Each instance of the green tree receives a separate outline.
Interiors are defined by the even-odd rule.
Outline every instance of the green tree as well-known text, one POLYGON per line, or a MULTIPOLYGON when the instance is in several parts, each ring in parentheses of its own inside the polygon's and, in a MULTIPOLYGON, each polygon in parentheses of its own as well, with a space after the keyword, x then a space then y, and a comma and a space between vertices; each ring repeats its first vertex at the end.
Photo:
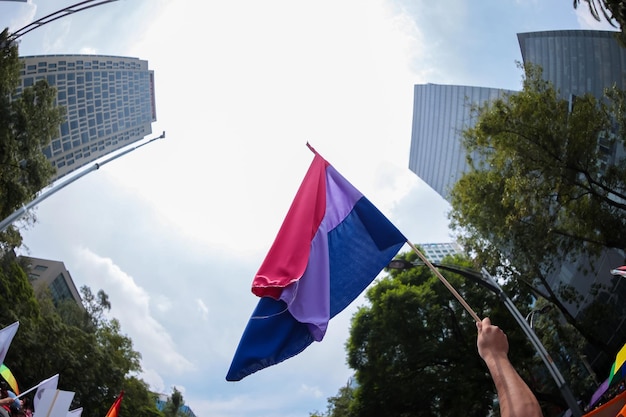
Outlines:
POLYGON ((354 388, 352 385, 352 381, 348 381, 346 385, 340 388, 337 395, 327 399, 327 409, 325 413, 317 412, 309 413, 309 417, 351 417, 350 408, 354 398, 354 388))
POLYGON ((164 407, 163 412, 166 417, 177 417, 181 415, 180 411, 183 405, 184 405, 184 401, 182 393, 175 387, 173 386, 172 393, 168 398, 164 407))
MULTIPOLYGON (((132 341, 128 336, 122 334, 119 322, 114 319, 106 319, 103 313, 110 308, 108 296, 100 290, 97 297, 89 298, 83 309, 75 304, 63 303, 54 304, 47 289, 38 287, 36 292, 29 282, 26 274, 14 257, 8 255, 0 259, 0 302, 3 307, 0 311, 0 326, 4 327, 16 321, 20 322, 19 330, 12 342, 5 361, 17 379, 22 389, 27 389, 54 375, 59 373, 59 389, 75 392, 72 408, 83 407, 83 417, 103 417, 121 390, 127 390, 129 397, 134 399, 128 408, 135 417, 156 417, 160 415, 156 408, 156 404, 144 383, 133 376, 140 372, 140 353, 133 350, 132 341)), ((92 294, 88 286, 81 289, 84 294, 92 294)))
MULTIPOLYGON (((622 46, 626 46, 626 36, 624 32, 626 29, 626 3, 622 0, 583 0, 587 5, 590 13, 597 21, 601 21, 602 17, 614 27, 620 29, 620 32, 616 35, 622 46)), ((573 0, 573 5, 576 9, 581 2, 581 0, 573 0)))
MULTIPOLYGON (((562 320, 562 314, 554 306, 544 299, 539 299, 534 306, 532 318, 532 326, 547 351, 566 381, 568 385, 577 398, 588 400, 601 381, 593 372, 587 360, 586 351, 587 346, 585 340, 575 328, 562 320)), ((542 369, 543 365, 539 357, 535 357, 536 369, 542 369)), ((549 390, 550 386, 546 386, 542 390, 549 390)))
MULTIPOLYGON (((40 190, 48 184, 51 177, 54 173, 54 169, 43 153, 41 149, 59 134, 59 127, 64 120, 65 109, 56 105, 56 89, 48 85, 47 80, 39 80, 32 86, 26 87, 18 94, 20 66, 17 43, 10 40, 10 33, 6 29, 0 33, 0 218, 4 219, 17 209, 33 199, 40 190)), ((21 245, 21 237, 14 229, 2 234, 0 240, 4 246, 15 247, 21 245)))
POLYGON ((164 414, 158 410, 156 406, 157 400, 156 394, 151 393, 148 386, 144 381, 133 376, 126 378, 123 388, 124 390, 124 398, 121 404, 121 409, 120 416, 127 416, 158 417, 164 417, 164 414))
POLYGON ((89 408, 94 415, 105 415, 114 398, 123 388, 127 376, 140 371, 140 354, 132 349, 132 340, 120 332, 120 326, 117 320, 113 319, 109 322, 100 326, 95 334, 95 349, 93 346, 91 352, 84 352, 83 360, 86 360, 91 368, 87 376, 77 374, 74 370, 66 369, 66 374, 72 374, 76 403, 89 408))
POLYGON ((96 328, 102 323, 106 322, 105 314, 110 310, 111 306, 108 296, 102 289, 98 291, 97 295, 94 295, 88 286, 82 286, 80 290, 84 308, 90 321, 92 326, 96 328))
MULTIPOLYGON (((402 271, 392 271, 365 293, 370 304, 359 309, 353 318, 347 348, 348 364, 355 371, 356 387, 349 409, 351 417, 381 416, 444 416, 449 415, 486 416, 493 407, 495 397, 494 386, 476 349, 476 326, 472 318, 431 271, 424 266, 402 271)), ((522 375, 528 378, 532 374, 528 365, 533 353, 532 347, 524 340, 510 314, 506 311, 493 293, 471 281, 452 273, 445 273, 448 280, 480 316, 487 316, 507 331, 511 345, 511 357, 522 375)), ((530 298, 528 294, 517 296, 522 305, 528 305, 530 298)), ((405 260, 414 261, 417 256, 413 253, 402 255, 405 260)), ((469 266, 459 258, 455 261, 461 266, 469 266)), ((557 402, 561 398, 551 398, 557 402)))
POLYGON ((542 79, 540 68, 527 66, 522 91, 472 108, 477 123, 463 132, 463 143, 467 150, 470 169, 454 186, 451 192, 451 219, 453 229, 459 233, 459 239, 469 253, 475 253, 480 264, 492 266, 508 266, 507 259, 514 264, 509 273, 546 296, 591 343, 609 354, 609 350, 592 329, 584 328, 570 315, 563 302, 578 302, 570 286, 554 290, 547 284, 547 277, 564 263, 583 258, 592 260, 606 248, 626 248, 626 165, 623 160, 607 165, 606 156, 614 149, 625 145, 624 91, 610 89, 602 101, 590 95, 577 97, 572 110, 568 101, 560 98, 558 93, 550 83, 542 79))

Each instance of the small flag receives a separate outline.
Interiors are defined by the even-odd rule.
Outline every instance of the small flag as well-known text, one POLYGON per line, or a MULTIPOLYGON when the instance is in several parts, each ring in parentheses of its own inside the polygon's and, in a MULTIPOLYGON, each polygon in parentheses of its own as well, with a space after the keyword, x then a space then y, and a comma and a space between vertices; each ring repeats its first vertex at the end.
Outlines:
POLYGON ((16 322, 0 330, 0 363, 3 363, 11 343, 17 331, 19 326, 19 322, 16 322))
POLYGON ((37 386, 37 390, 33 398, 33 406, 35 410, 37 410, 38 404, 44 394, 44 390, 56 390, 58 385, 59 374, 57 374, 41 382, 37 386))
POLYGON ((326 331, 329 320, 348 306, 372 281, 404 245, 407 240, 379 210, 312 148, 315 155, 274 242, 253 281, 252 292, 261 297, 243 334, 226 377, 227 381, 237 381, 259 370, 279 363, 300 353, 314 341, 321 341, 326 331))
POLYGON ((595 405, 605 393, 608 390, 609 386, 609 379, 607 378, 596 390, 593 394, 589 403, 588 406, 589 409, 595 405))
POLYGON ((110 408, 105 417, 118 417, 119 415, 121 403, 124 393, 123 389, 113 404, 110 408))
POLYGON ((626 266, 620 266, 620 267, 613 269, 609 272, 613 275, 617 276, 626 277, 626 266))
POLYGON ((66 417, 75 394, 74 392, 57 390, 58 389, 46 389, 43 394, 39 402, 39 408, 35 408, 34 411, 33 417, 66 417))
POLYGON ((14 376, 8 367, 4 364, 4 363, 0 365, 0 374, 9 385, 14 393, 19 395, 19 389, 18 384, 14 376))

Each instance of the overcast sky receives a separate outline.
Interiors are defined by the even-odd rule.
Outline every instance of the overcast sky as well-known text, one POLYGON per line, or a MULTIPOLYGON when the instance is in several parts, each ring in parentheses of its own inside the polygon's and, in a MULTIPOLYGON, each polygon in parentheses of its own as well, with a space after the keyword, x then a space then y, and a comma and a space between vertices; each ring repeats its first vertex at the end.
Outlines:
MULTIPOLYGON (((119 0, 55 21, 22 37, 19 55, 80 53, 129 56, 147 60, 155 75, 157 117, 151 138, 165 130, 168 138, 151 143, 91 173, 42 203, 36 210, 38 224, 24 232, 23 254, 64 262, 77 286, 87 285, 95 292, 102 288, 110 297, 111 311, 142 356, 143 378, 157 392, 169 393, 175 385, 198 417, 295 417, 326 409, 326 398, 335 395, 351 376, 344 349, 352 313, 365 302, 362 297, 331 321, 325 338, 294 358, 251 375, 240 382, 225 382, 225 376, 244 328, 258 300, 250 291, 251 282, 273 240, 313 156, 306 146, 307 141, 365 195, 414 243, 451 241, 447 218, 448 204, 408 169, 414 83, 460 84, 519 89, 522 77, 515 63, 521 60, 516 34, 520 32, 565 29, 609 28, 592 22, 584 5, 575 13, 571 1, 507 0, 466 1, 318 0, 221 1, 119 0)), ((58 0, 30 0, 26 3, 0 1, 0 25, 14 30, 75 2, 58 0)))

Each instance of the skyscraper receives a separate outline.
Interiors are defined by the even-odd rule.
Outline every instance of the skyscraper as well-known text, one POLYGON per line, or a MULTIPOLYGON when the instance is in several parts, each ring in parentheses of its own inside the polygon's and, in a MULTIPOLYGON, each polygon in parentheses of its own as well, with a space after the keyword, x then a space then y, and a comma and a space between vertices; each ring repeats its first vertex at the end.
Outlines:
MULTIPOLYGON (((476 123, 469 118, 468 103, 478 104, 505 94, 505 90, 477 87, 426 84, 414 86, 414 106, 409 168, 427 183, 445 199, 449 200, 449 190, 469 168, 465 158, 465 150, 462 145, 462 131, 476 123)), ((523 62, 540 66, 543 71, 542 76, 553 84, 563 98, 575 106, 575 97, 589 93, 599 98, 605 89, 614 85, 621 89, 626 89, 626 48, 621 47, 615 37, 615 32, 579 30, 560 30, 517 34, 523 62)), ((595 259, 579 259, 577 263, 564 264, 548 277, 548 281, 555 289, 561 284, 572 285, 585 299, 580 303, 566 303, 568 310, 575 316, 583 312, 585 307, 594 299, 612 305, 620 312, 618 317, 611 317, 598 324, 596 330, 604 341, 617 350, 626 339, 626 310, 621 306, 626 305, 626 281, 611 277, 609 270, 623 264, 625 253, 621 250, 607 250, 595 259), (600 286, 601 290, 591 294, 592 288, 600 286)), ((621 145, 605 149, 605 164, 615 163, 626 154, 621 145)), ((594 367, 607 359, 596 355, 589 360, 594 367)), ((601 141, 598 146, 606 146, 601 141)))
MULTIPOLYGON (((450 188, 469 167, 465 159, 465 151, 461 142, 461 130, 473 125, 474 121, 470 120, 469 105, 482 103, 513 91, 493 88, 454 85, 423 84, 414 86, 414 103, 412 137, 408 167, 447 200, 450 188)), ((523 33, 517 34, 523 62, 538 65, 542 68, 544 78, 552 83, 564 99, 589 93, 601 98, 605 88, 615 85, 619 88, 626 89, 626 48, 621 47, 615 38, 615 32, 582 30, 561 30, 523 33)), ((607 163, 614 162, 616 157, 625 155, 622 148, 607 153, 607 163)))
POLYGON ((152 132, 151 123, 156 120, 154 81, 154 72, 148 69, 148 62, 136 58, 93 55, 43 55, 37 56, 20 57, 22 67, 20 75, 21 84, 17 92, 21 93, 22 89, 32 85, 40 79, 45 79, 57 89, 57 104, 66 108, 66 121, 60 126, 59 133, 43 151, 57 171, 51 181, 56 180, 93 161, 143 138, 152 132))
POLYGON ((449 190, 469 168, 461 141, 461 130, 473 125, 470 112, 470 106, 478 104, 501 97, 507 90, 483 87, 477 87, 457 85, 424 84, 414 86, 414 97, 413 126, 409 162, 409 168, 445 199, 447 199, 449 190))
POLYGON ((610 87, 615 84, 623 90, 626 86, 626 49, 620 46, 615 37, 615 32, 605 31, 579 30, 560 30, 556 31, 548 31, 521 33, 517 35, 522 57, 524 63, 530 63, 541 66, 544 78, 552 83, 564 99, 569 99, 570 95, 582 95, 589 93, 597 97, 601 97, 605 88, 610 87))

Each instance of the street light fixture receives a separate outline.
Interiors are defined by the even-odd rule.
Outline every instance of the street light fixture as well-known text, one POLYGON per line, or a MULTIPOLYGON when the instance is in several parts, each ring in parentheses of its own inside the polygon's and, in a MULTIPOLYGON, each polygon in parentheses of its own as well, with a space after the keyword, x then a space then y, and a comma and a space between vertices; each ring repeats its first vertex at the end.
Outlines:
POLYGON ((540 313, 538 314, 543 314, 551 310, 554 307, 551 305, 545 305, 545 306, 539 309, 534 309, 527 315, 525 319, 529 324, 530 327, 533 328, 534 318, 535 314, 540 313))
MULTIPOLYGON (((582 417, 582 413, 578 404, 566 382, 547 351, 529 324, 508 296, 502 289, 493 277, 483 268, 480 272, 466 268, 450 265, 431 263, 434 267, 456 273, 488 289, 496 294, 501 300, 520 326, 543 361, 557 385, 565 401, 570 408, 573 417, 582 417)), ((417 262, 413 263, 405 260, 396 259, 387 264, 387 268, 404 270, 419 266, 426 266, 421 262, 417 262)))
MULTIPOLYGON (((497 294, 499 291, 499 287, 485 281, 478 271, 467 268, 456 266, 434 263, 430 263, 434 266, 439 269, 445 270, 456 273, 484 287, 497 294)), ((388 268, 402 270, 410 269, 419 266, 425 266, 424 262, 411 262, 401 259, 393 259, 387 266, 388 268)))

